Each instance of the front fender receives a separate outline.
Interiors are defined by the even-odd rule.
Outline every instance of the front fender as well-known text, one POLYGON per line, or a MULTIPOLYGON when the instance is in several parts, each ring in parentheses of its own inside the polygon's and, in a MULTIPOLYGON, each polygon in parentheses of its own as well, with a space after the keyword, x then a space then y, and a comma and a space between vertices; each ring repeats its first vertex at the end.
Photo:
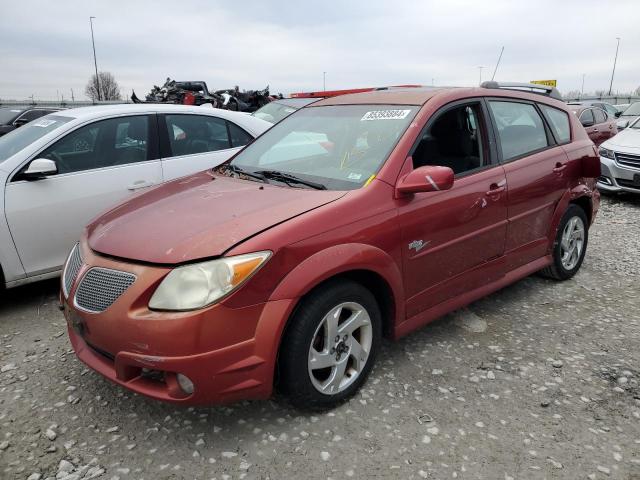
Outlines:
POLYGON ((292 270, 278 285, 271 295, 269 301, 300 298, 322 282, 332 277, 354 270, 374 272, 384 279, 389 286, 394 296, 395 312, 394 319, 396 324, 403 318, 404 298, 402 292, 402 279, 399 267, 392 257, 387 253, 379 248, 364 244, 351 243, 332 246, 314 254, 306 259, 292 270))

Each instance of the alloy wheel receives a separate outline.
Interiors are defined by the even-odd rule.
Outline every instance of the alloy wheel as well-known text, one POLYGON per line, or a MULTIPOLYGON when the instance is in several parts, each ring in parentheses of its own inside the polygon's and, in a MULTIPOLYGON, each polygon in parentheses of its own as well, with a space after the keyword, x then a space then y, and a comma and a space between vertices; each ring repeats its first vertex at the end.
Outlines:
POLYGON ((585 234, 585 227, 582 219, 577 216, 573 216, 566 224, 562 234, 560 246, 561 260, 562 266, 569 271, 575 268, 580 260, 584 246, 585 234))

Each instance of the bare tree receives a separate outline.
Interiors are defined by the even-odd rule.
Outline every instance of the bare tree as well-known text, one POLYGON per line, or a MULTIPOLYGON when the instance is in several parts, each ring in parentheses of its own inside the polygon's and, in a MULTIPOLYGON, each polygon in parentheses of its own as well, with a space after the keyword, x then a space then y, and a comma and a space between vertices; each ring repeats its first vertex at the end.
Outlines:
POLYGON ((639 96, 640 96, 640 86, 636 88, 634 92, 634 95, 639 96))
POLYGON ((581 96, 581 91, 579 90, 570 90, 563 95, 566 100, 576 100, 580 98, 581 96))
POLYGON ((109 72, 99 72, 97 79, 95 74, 91 76, 85 88, 85 94, 93 101, 116 100, 121 100, 120 88, 114 76, 109 72))

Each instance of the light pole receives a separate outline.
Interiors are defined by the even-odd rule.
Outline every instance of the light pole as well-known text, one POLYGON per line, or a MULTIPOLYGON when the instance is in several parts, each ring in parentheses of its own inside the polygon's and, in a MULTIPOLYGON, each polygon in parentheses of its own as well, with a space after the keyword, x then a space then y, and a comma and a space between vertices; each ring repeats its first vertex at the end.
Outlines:
POLYGON ((92 20, 97 17, 91 16, 90 17, 90 23, 92 43, 94 60, 95 71, 96 79, 96 83, 98 99, 99 101, 101 100, 101 96, 99 79, 97 65, 94 36, 92 20))
POLYGON ((482 83, 482 68, 483 70, 484 66, 478 66, 479 72, 479 85, 483 84, 482 83))
POLYGON ((582 81, 581 94, 581 98, 583 97, 584 93, 584 89, 585 75, 587 75, 583 73, 582 76, 582 81))
POLYGON ((616 51, 614 59, 612 74, 611 78, 609 91, 609 95, 611 95, 612 91, 612 85, 614 77, 617 59, 619 46, 620 42, 620 37, 616 37, 617 42, 616 51))
POLYGON ((328 72, 324 71, 323 72, 323 91, 326 91, 326 73, 328 72))

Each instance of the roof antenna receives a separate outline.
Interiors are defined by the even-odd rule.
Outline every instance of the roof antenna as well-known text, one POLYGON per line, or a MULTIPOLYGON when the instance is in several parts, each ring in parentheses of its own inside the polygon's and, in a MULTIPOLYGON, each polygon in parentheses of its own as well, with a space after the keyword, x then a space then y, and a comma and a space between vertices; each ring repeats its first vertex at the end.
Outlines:
POLYGON ((504 51, 504 47, 503 45, 497 62, 491 79, 493 81, 495 77, 496 73, 504 51))

